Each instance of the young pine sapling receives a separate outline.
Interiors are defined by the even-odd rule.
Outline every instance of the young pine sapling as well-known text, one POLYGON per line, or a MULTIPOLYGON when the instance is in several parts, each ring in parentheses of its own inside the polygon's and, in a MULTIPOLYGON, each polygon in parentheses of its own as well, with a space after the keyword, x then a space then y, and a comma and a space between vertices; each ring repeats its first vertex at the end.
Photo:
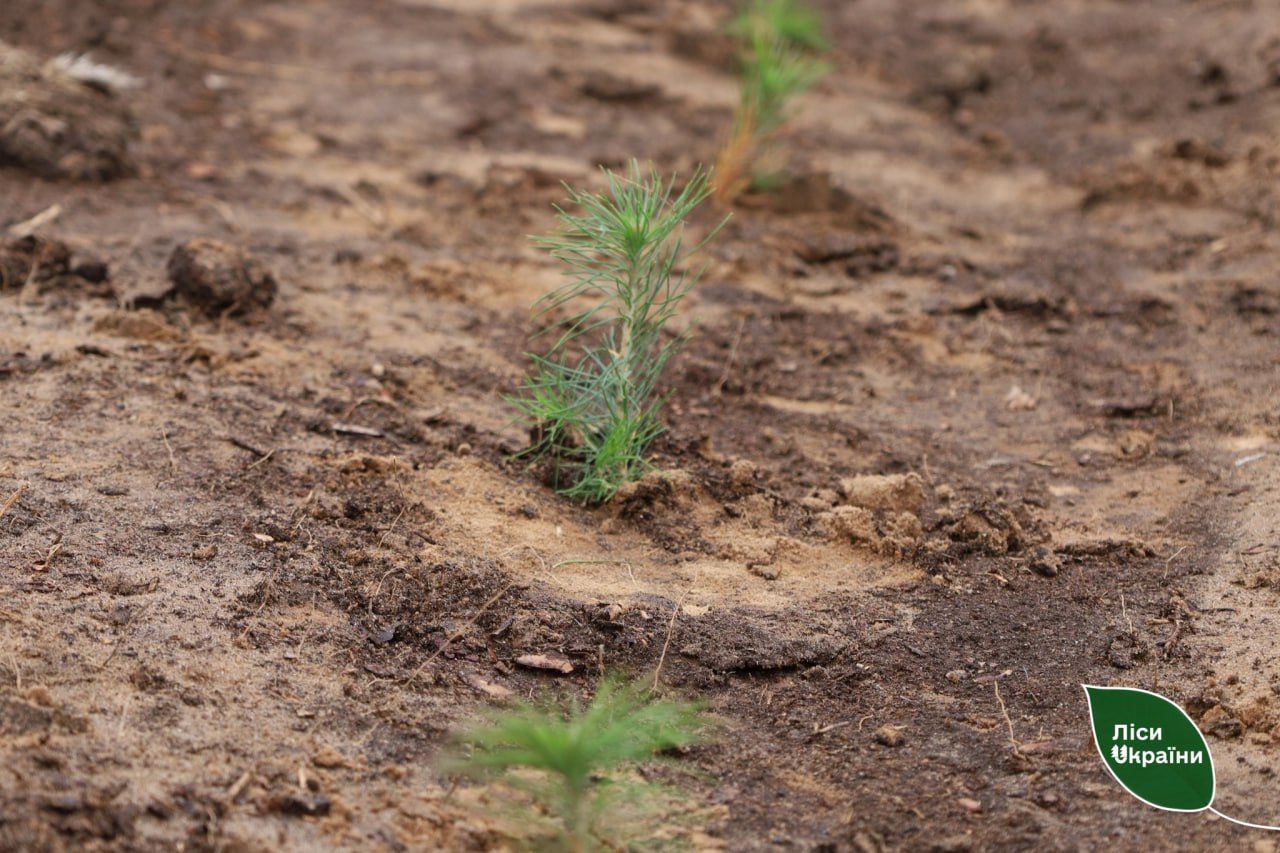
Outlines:
POLYGON ((546 321, 561 308, 574 312, 568 319, 543 330, 556 336, 546 354, 531 355, 534 365, 521 394, 512 400, 534 440, 524 454, 534 461, 549 459, 555 466, 557 488, 571 498, 596 503, 610 499, 624 483, 640 478, 649 467, 646 451, 663 429, 659 414, 665 399, 657 390, 664 367, 685 340, 665 330, 698 275, 681 270, 683 262, 704 244, 686 248, 683 239, 684 222, 710 192, 706 176, 698 171, 681 190, 652 170, 645 172, 633 160, 624 176, 605 170, 607 188, 600 194, 569 189, 573 212, 558 208, 561 231, 534 241, 566 266, 566 283, 539 301, 535 316, 546 321))
POLYGON ((538 811, 524 813, 524 829, 550 837, 552 848, 579 853, 615 846, 626 838, 652 835, 654 821, 675 806, 670 791, 637 780, 631 768, 666 751, 698 743, 708 728, 708 721, 694 705, 653 699, 643 687, 607 679, 600 684, 591 703, 585 708, 575 701, 566 714, 554 707, 523 704, 513 710, 491 714, 487 720, 463 733, 458 740, 466 754, 452 763, 453 770, 481 777, 494 777, 524 792, 538 811))
POLYGON ((796 0, 753 0, 731 24, 730 30, 741 42, 740 66, 741 91, 731 136, 717 156, 715 193, 719 202, 728 203, 750 186, 765 187, 777 182, 779 170, 778 134, 794 113, 794 99, 822 79, 829 71, 828 66, 814 55, 827 50, 819 16, 796 0))

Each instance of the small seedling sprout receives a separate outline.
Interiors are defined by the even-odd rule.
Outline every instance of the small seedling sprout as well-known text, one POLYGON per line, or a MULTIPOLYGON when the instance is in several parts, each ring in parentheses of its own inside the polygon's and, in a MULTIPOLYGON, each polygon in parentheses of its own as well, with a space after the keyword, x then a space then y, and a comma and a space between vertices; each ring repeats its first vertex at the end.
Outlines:
POLYGON ((534 461, 550 459, 556 467, 559 491, 572 498, 594 503, 609 500, 624 483, 639 478, 649 467, 645 452, 663 429, 659 415, 665 399, 657 391, 663 369, 686 338, 664 331, 699 274, 682 271, 682 265, 703 243, 688 249, 682 240, 685 221, 710 192, 706 175, 698 172, 678 191, 674 179, 664 180, 654 169, 644 173, 634 160, 624 176, 605 170, 607 189, 599 194, 568 189, 573 213, 559 208, 560 232, 534 241, 566 266, 566 283, 539 301, 535 315, 555 338, 546 354, 532 355, 533 369, 520 395, 511 400, 535 439, 525 455, 534 461), (549 323, 563 308, 575 312, 563 323, 549 323))
POLYGON ((828 66, 813 54, 827 49, 818 15, 795 0, 755 0, 733 20, 730 30, 742 44, 740 60, 741 92, 731 136, 717 156, 715 194, 722 203, 730 202, 749 186, 767 187, 777 182, 778 134, 793 115, 795 98, 821 80, 829 71, 828 66))
MULTIPOLYGON (((525 704, 489 715, 484 721, 459 735, 458 744, 465 753, 448 765, 450 770, 481 778, 494 778, 523 791, 552 823, 547 828, 556 848, 579 853, 617 844, 621 836, 650 834, 654 827, 641 825, 661 816, 644 805, 667 799, 665 790, 638 780, 631 771, 637 763, 651 759, 664 752, 692 745, 702 739, 710 725, 696 705, 656 699, 643 686, 607 679, 598 686, 593 700, 584 708, 575 699, 566 713, 554 706, 525 704)), ((525 822, 531 825, 539 822, 529 813, 525 822)))

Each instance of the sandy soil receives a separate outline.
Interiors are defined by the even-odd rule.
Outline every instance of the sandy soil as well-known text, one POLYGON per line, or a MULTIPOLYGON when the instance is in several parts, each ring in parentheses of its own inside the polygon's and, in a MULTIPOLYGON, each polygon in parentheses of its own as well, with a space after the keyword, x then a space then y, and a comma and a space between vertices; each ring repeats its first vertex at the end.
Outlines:
POLYGON ((1267 2, 827 0, 835 72, 809 96, 790 136, 795 179, 774 196, 746 197, 709 251, 711 265, 682 318, 695 336, 668 374, 674 394, 656 460, 667 474, 600 510, 570 505, 508 457, 526 442, 503 401, 523 372, 529 305, 558 275, 524 238, 551 228, 561 180, 591 186, 598 167, 638 157, 684 173, 713 157, 736 98, 722 27, 730 4, 671 0, 102 0, 13 1, 0 6, 0 39, 40 58, 85 49, 143 81, 108 100, 131 121, 129 160, 108 183, 82 159, 0 168, 0 224, 9 229, 58 204, 34 232, 47 242, 0 252, 0 839, 3 849, 477 849, 500 844, 473 788, 454 791, 432 766, 451 729, 503 695, 589 689, 602 670, 652 674, 721 714, 731 734, 688 754, 685 783, 708 812, 698 844, 735 849, 1275 849, 1268 839, 1205 815, 1162 814, 1126 797, 1104 772, 1089 736, 1081 682, 1141 685, 1182 701, 1212 737, 1222 810, 1256 821, 1278 821, 1276 603, 1280 588, 1280 283, 1280 22, 1267 2), (173 247, 196 237, 240 247, 280 288, 272 304, 243 311, 165 295, 173 247), (567 678, 515 665, 522 653, 562 654, 576 666, 567 678), (890 497, 867 497, 863 475, 900 477, 890 497))

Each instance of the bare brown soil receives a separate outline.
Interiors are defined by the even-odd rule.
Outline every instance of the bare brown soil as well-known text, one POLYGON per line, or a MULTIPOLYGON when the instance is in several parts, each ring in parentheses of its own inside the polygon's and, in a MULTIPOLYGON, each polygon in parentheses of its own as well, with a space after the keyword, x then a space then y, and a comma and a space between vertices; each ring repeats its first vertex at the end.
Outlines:
POLYGON ((1 225, 61 209, 0 256, 0 849, 471 849, 501 844, 474 788, 453 791, 432 765, 451 729, 503 695, 589 689, 602 670, 652 675, 724 717, 726 735, 687 754, 679 779, 708 810, 699 844, 736 850, 1233 849, 1270 840, 1207 816, 1160 813, 1126 797, 1104 772, 1088 734, 1082 681, 1154 688, 1184 703, 1212 737, 1222 810, 1259 822, 1279 820, 1276 604, 1280 589, 1280 236, 1280 22, 1269 2, 827 0, 835 73, 809 96, 790 136, 795 179, 773 196, 746 196, 710 250, 711 267, 684 314, 695 341, 669 370, 674 394, 656 460, 664 472, 600 510, 568 504, 508 457, 525 443, 502 398, 519 384, 531 302, 556 282, 557 270, 524 239, 552 227, 560 180, 591 185, 597 168, 635 156, 684 173, 713 158, 736 97, 720 27, 729 4, 670 0, 110 0, 0 3, 0 38, 40 59, 85 49, 143 79, 140 89, 103 97, 132 116, 131 172, 108 183, 50 179, 28 161, 0 168, 1 225), (174 247, 197 238, 225 243, 241 274, 279 282, 270 305, 168 292, 174 247), (515 664, 526 653, 565 656, 576 669, 566 678, 515 664))

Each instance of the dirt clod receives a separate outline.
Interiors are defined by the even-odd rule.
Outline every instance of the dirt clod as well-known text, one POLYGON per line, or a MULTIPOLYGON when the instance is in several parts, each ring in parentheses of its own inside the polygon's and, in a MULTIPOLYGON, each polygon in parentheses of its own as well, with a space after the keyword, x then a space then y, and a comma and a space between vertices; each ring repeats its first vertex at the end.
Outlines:
POLYGON ((1242 723, 1234 717, 1221 705, 1215 705, 1203 714, 1199 722, 1201 728, 1219 739, 1231 739, 1240 737, 1244 729, 1242 723))
POLYGON ((337 768, 345 768, 353 766, 353 762, 332 746, 324 744, 312 757, 312 762, 316 767, 332 769, 337 768))
POLYGON ((877 544, 879 540, 874 514, 868 509, 855 506, 840 506, 825 514, 826 522, 835 534, 847 538, 856 544, 877 544))
POLYGON ((924 490, 923 481, 917 473, 890 475, 866 475, 845 479, 840 482, 840 492, 850 505, 871 510, 885 510, 918 512, 924 504, 924 490))
POLYGON ((749 460, 744 459, 740 459, 735 461, 730 465, 729 472, 729 478, 735 485, 742 486, 749 485, 755 478, 757 472, 757 468, 755 464, 749 460))
POLYGON ((132 117, 127 107, 117 98, 78 81, 51 63, 43 64, 30 53, 0 42, 0 164, 14 165, 49 179, 107 180, 125 175, 134 169, 128 146, 135 135, 132 117))
POLYGON ((169 259, 167 270, 173 286, 173 293, 207 314, 216 315, 225 313, 237 315, 269 307, 275 299, 278 288, 275 278, 256 257, 237 247, 211 239, 197 238, 177 246, 169 259))
POLYGON ((1061 568, 1061 561, 1051 549, 1040 545, 1034 550, 1028 567, 1035 573, 1044 577, 1054 577, 1058 575, 1061 568))
POLYGON ((697 483, 688 472, 680 470, 651 471, 639 480, 624 484, 617 492, 612 502, 619 518, 649 517, 689 506, 697 492, 697 483))
POLYGON ((91 283, 98 284, 107 282, 110 277, 110 266, 106 260, 96 257, 76 257, 70 269, 71 274, 91 283))
POLYGON ((332 803, 328 797, 323 796, 287 795, 270 800, 267 805, 267 810, 276 812, 291 817, 323 817, 331 813, 332 803))
POLYGON ((1028 533, 1019 514, 1005 507, 994 504, 984 504, 968 509, 950 529, 952 539, 974 547, 988 554, 1019 553, 1028 543, 1028 533))
POLYGON ((27 282, 42 281, 67 273, 70 256, 70 251, 64 243, 30 235, 17 239, 0 242, 0 290, 23 287, 27 282))
POLYGON ((873 736, 876 742, 888 747, 900 747, 906 742, 902 727, 886 724, 877 728, 873 734, 873 736))

